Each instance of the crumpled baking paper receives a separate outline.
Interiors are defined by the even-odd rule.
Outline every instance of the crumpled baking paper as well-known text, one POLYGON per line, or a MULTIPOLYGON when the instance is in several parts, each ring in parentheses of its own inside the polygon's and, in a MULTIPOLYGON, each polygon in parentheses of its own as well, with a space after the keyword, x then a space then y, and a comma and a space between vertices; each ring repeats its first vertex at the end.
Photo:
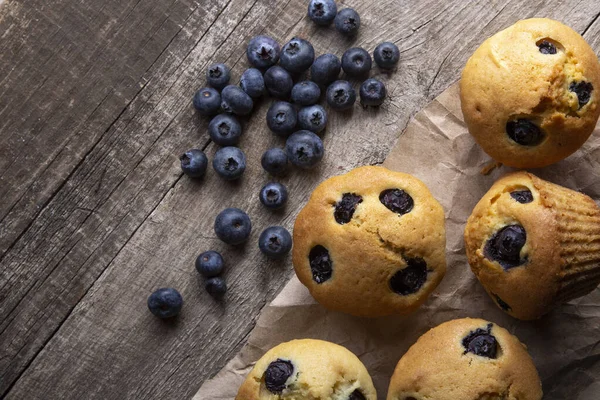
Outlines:
MULTIPOLYGON (((294 276, 270 305, 264 308, 244 348, 212 379, 206 382, 194 396, 194 400, 233 400, 239 387, 257 359, 276 344, 296 338, 317 338, 341 344, 355 353, 367 367, 373 379, 380 399, 385 399, 390 378, 397 362, 418 337, 431 328, 447 320, 464 317, 480 317, 494 322, 514 333, 527 347, 543 380, 544 400, 600 400, 600 289, 562 306, 537 321, 518 321, 499 310, 480 285, 468 266, 463 239, 464 225, 474 206, 498 177, 510 170, 506 167, 495 168, 486 176, 480 172, 491 160, 468 134, 460 109, 458 85, 454 84, 414 117, 388 156, 384 164, 388 168, 412 174, 424 181, 445 209, 446 216, 448 269, 445 278, 423 306, 414 314, 373 319, 359 318, 327 310, 314 301, 304 286, 294 276)), ((598 202, 600 198, 600 123, 583 148, 563 161, 548 167, 530 171, 544 179, 588 194, 598 202)))

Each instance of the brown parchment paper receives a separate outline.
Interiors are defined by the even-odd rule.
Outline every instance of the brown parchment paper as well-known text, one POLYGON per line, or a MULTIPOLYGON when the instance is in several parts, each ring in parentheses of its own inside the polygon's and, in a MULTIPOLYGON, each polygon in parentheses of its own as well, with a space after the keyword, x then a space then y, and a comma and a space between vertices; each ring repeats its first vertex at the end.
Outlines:
MULTIPOLYGON (((562 306, 538 321, 524 322, 511 318, 496 307, 471 272, 466 259, 463 240, 464 225, 474 206, 496 179, 511 169, 501 166, 485 176, 479 172, 490 160, 468 133, 462 118, 457 84, 454 84, 414 117, 383 164, 388 168, 412 174, 424 181, 444 207, 446 216, 448 271, 442 282, 422 307, 411 315, 370 319, 358 318, 326 310, 314 301, 304 286, 294 276, 270 305, 264 308, 244 348, 211 380, 206 382, 194 396, 194 400, 215 399, 234 399, 238 388, 256 360, 270 348, 282 342, 297 338, 318 338, 341 344, 357 354, 371 373, 380 399, 385 399, 390 377, 398 360, 422 333, 444 321, 468 316, 485 318, 506 328, 527 345, 543 381, 544 399, 600 400, 600 289, 562 306)), ((600 198, 600 123, 591 138, 577 153, 552 166, 532 171, 540 177, 590 195, 598 202, 600 198)))

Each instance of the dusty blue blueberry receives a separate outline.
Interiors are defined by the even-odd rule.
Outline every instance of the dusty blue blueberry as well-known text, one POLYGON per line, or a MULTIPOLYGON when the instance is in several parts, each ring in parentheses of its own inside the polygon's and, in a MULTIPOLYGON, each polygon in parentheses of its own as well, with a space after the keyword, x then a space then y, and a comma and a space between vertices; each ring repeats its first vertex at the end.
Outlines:
POLYGON ((319 100, 321 93, 319 86, 315 82, 311 81, 302 81, 295 84, 292 89, 291 96, 292 101, 297 104, 302 106, 306 106, 316 104, 319 100))
POLYGON ((314 48, 311 43, 303 39, 295 37, 283 46, 281 53, 280 62, 279 60, 281 66, 292 74, 300 74, 309 68, 313 63, 315 56, 314 48))
POLYGON ((180 313, 183 303, 183 299, 180 293, 175 288, 160 288, 154 292, 148 297, 147 304, 150 311, 156 316, 160 318, 168 318, 176 316, 180 313))
POLYGON ((253 98, 257 98, 263 95, 265 91, 265 86, 263 76, 259 70, 255 68, 248 68, 242 75, 240 81, 240 86, 249 96, 253 98))
POLYGON ((193 105, 198 111, 201 115, 213 115, 217 113, 221 105, 221 97, 218 91, 212 88, 200 88, 195 94, 193 100, 193 105))
POLYGON ((261 234, 259 238, 259 248, 264 255, 271 259, 280 259, 286 256, 292 248, 292 238, 289 232, 284 227, 278 226, 272 226, 265 229, 261 234))
POLYGON ((329 53, 328 54, 324 54, 316 58, 311 67, 311 80, 321 85, 325 86, 334 81, 338 78, 341 68, 341 63, 338 57, 329 53))
POLYGON ((231 113, 238 115, 248 115, 252 110, 253 106, 253 102, 251 97, 239 87, 234 85, 228 85, 221 91, 221 107, 224 112, 231 113))
POLYGON ((200 178, 205 175, 208 163, 208 159, 203 151, 198 149, 192 149, 187 151, 180 156, 181 168, 183 173, 188 176, 192 178, 200 178))
POLYGON ((332 109, 339 110, 343 110, 348 109, 352 107, 356 99, 356 93, 354 89, 351 84, 347 81, 343 80, 339 80, 332 83, 327 89, 326 96, 326 100, 329 105, 332 109))
POLYGON ((208 84, 218 90, 223 89, 229 83, 231 75, 229 67, 222 63, 212 64, 208 69, 206 75, 208 84))
POLYGON ((366 80, 362 83, 359 91, 361 104, 368 106, 378 106, 382 104, 385 99, 387 91, 384 83, 374 78, 371 78, 366 80))
POLYGON ((241 126, 237 118, 229 114, 219 114, 210 121, 208 128, 209 134, 212 140, 217 144, 221 146, 229 146, 236 145, 239 141, 242 131, 241 126))
POLYGON ((334 19, 336 29, 341 33, 347 36, 352 36, 356 35, 360 27, 360 18, 358 14, 354 9, 350 8, 346 8, 339 11, 335 17, 335 21, 334 19))
POLYGON ((288 169, 288 158, 286 153, 283 149, 277 148, 271 148, 264 152, 261 158, 261 164, 264 170, 274 176, 281 176, 285 175, 288 169))
POLYGON ((334 0, 310 0, 308 7, 308 17, 314 22, 319 25, 325 26, 332 23, 337 13, 337 8, 336 4, 334 0))
POLYGON ((313 105, 301 108, 298 112, 298 126, 302 129, 308 130, 317 133, 322 131, 325 127, 327 123, 327 114, 325 110, 322 106, 318 105, 313 105))
POLYGON ((294 165, 305 169, 309 169, 315 166, 322 158, 324 154, 324 148, 322 140, 317 135, 310 131, 306 130, 301 130, 289 136, 286 142, 286 151, 289 161, 294 165))
POLYGON ((290 103, 282 101, 276 101, 271 104, 266 115, 267 125, 271 131, 280 136, 285 137, 289 136, 290 134, 294 132, 297 124, 297 113, 294 107, 290 103))
POLYGON ((342 69, 348 76, 355 77, 362 77, 369 74, 372 64, 372 60, 370 54, 365 49, 356 47, 346 50, 344 53, 341 60, 342 69))
POLYGON ((280 56, 280 46, 272 37, 260 35, 253 38, 249 41, 246 52, 249 63, 255 67, 263 70, 277 63, 280 56))
POLYGON ((227 289, 227 285, 224 279, 220 277, 212 277, 205 282, 205 290, 212 296, 216 298, 222 297, 226 293, 227 289))
POLYGON ((220 177, 226 180, 232 180, 239 179, 245 171, 246 165, 246 157, 242 150, 236 147, 228 146, 220 149, 215 153, 212 164, 214 169, 220 177))
POLYGON ((259 198, 262 204, 266 207, 270 209, 279 209, 285 206, 288 198, 288 193, 286 188, 283 184, 276 182, 269 182, 262 188, 259 194, 259 198))
POLYGON ((240 209, 236 208, 226 208, 218 214, 215 220, 214 227, 215 233, 219 239, 228 244, 233 245, 238 245, 246 241, 250 235, 251 229, 251 221, 248 215, 240 209))
POLYGON ((198 256, 195 262, 195 267, 198 272, 205 277, 209 278, 220 275, 223 271, 224 267, 224 261, 220 253, 210 250, 202 253, 198 256))
POLYGON ((294 84, 291 75, 283 68, 279 66, 273 66, 266 71, 264 77, 265 85, 269 93, 274 97, 286 100, 290 97, 291 91, 294 84))
POLYGON ((395 67, 398 62, 400 57, 400 53, 398 47, 394 43, 390 42, 383 42, 376 47, 373 54, 373 58, 378 66, 383 69, 391 69, 395 67))

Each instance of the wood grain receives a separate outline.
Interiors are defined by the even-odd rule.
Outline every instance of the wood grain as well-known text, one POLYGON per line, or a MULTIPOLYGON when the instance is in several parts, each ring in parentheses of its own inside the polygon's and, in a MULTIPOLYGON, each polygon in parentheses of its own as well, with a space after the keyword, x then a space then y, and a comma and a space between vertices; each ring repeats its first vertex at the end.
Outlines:
POLYGON ((358 38, 348 41, 331 29, 316 27, 305 16, 305 1, 207 1, 9 1, 0 7, 0 184, 0 398, 180 398, 189 397, 240 348, 262 306, 276 294, 291 273, 290 261, 269 263, 257 251, 256 241, 263 228, 276 223, 290 228, 297 212, 319 180, 359 165, 381 163, 411 115, 458 78, 465 61, 483 39, 521 18, 538 15, 559 19, 583 33, 596 50, 600 49, 600 11, 595 1, 532 2, 520 1, 346 1, 361 14, 363 25, 358 38), (266 212, 257 200, 258 189, 270 179, 260 168, 260 154, 269 147, 284 144, 269 133, 263 120, 270 101, 262 100, 244 123, 242 146, 250 162, 242 182, 224 183, 211 172, 199 183, 181 176, 176 155, 190 147, 205 148, 210 158, 216 149, 206 133, 207 120, 198 118, 189 102, 195 90, 204 84, 203 74, 209 62, 222 61, 232 66, 235 83, 247 65, 244 54, 246 40, 262 32, 283 42, 297 34, 310 40, 318 53, 333 52, 340 56, 347 47, 358 45, 372 51, 381 40, 396 41, 403 55, 398 70, 390 76, 372 72, 387 82, 390 98, 380 110, 367 110, 357 106, 350 113, 332 113, 324 138, 327 154, 317 171, 295 171, 283 180, 291 192, 290 204, 281 213, 266 212), (210 248, 221 250, 226 259, 229 290, 225 301, 216 302, 205 293, 192 265, 196 254, 210 248), (250 242, 242 248, 227 248, 214 237, 212 226, 215 215, 226 206, 241 207, 251 215, 254 229, 250 242), (158 321, 149 314, 145 304, 148 293, 161 286, 178 287, 186 301, 182 315, 173 322, 158 321))

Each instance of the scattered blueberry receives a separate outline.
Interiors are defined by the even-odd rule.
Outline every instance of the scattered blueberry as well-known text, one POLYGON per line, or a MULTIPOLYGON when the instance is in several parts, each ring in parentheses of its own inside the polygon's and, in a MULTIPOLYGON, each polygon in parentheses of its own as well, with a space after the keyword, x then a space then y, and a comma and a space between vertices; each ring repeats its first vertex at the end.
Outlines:
POLYGON ((538 44, 537 45, 541 54, 552 55, 557 53, 557 49, 555 45, 547 40, 544 40, 538 44))
POLYGON ((191 149, 186 152, 180 156, 181 168, 183 173, 188 176, 192 178, 199 178, 204 176, 208 165, 208 160, 204 152, 198 149, 191 149))
POLYGON ((265 385, 268 391, 272 393, 282 393, 286 387, 286 383, 289 378, 293 374, 294 370, 294 366, 290 361, 278 359, 270 363, 265 372, 265 385))
POLYGON ((302 106, 306 106, 316 104, 319 100, 321 93, 319 86, 315 82, 311 81, 301 81, 293 86, 291 94, 291 98, 293 102, 297 104, 302 106))
POLYGON ((301 129, 303 129, 318 133, 325 129, 327 122, 327 115, 325 110, 322 106, 318 105, 312 105, 305 107, 301 108, 298 112, 298 124, 301 129))
POLYGON ((427 277, 427 263, 421 258, 411 258, 406 260, 407 266, 403 269, 395 273, 389 281, 390 287, 395 293, 402 295, 409 295, 418 292, 426 281, 427 277))
POLYGON ((390 42, 383 42, 376 47, 373 54, 375 62, 380 68, 385 69, 391 69, 395 67, 398 62, 400 57, 400 53, 398 47, 394 43, 390 42))
POLYGON ((515 200, 520 203, 523 204, 529 203, 533 201, 533 196, 532 192, 528 189, 523 189, 525 190, 519 190, 510 192, 510 196, 515 200))
POLYGON ((334 206, 334 210, 333 215, 336 222, 342 225, 350 222, 359 204, 363 202, 363 197, 354 193, 343 193, 341 200, 337 202, 334 206))
POLYGON ((308 17, 314 22, 319 25, 325 26, 332 23, 337 13, 337 8, 336 4, 334 0, 311 0, 308 6, 308 17))
POLYGON ((369 78, 362 83, 359 91, 361 104, 365 106, 378 106, 382 104, 385 99, 387 93, 385 85, 380 81, 373 78, 369 78))
POLYGON ((316 58, 311 67, 311 80, 321 85, 326 86, 337 79, 341 70, 341 63, 338 57, 332 54, 328 53, 316 58))
POLYGON ((311 250, 309 254, 309 262, 313 278, 316 283, 320 284, 330 279, 333 273, 333 262, 331 258, 328 250, 324 247, 320 245, 315 245, 311 250))
POLYGON ((469 352, 486 358, 495 359, 497 356, 498 343, 496 338, 490 333, 493 325, 489 323, 486 329, 479 328, 471 332, 463 339, 462 344, 465 349, 464 354, 469 353, 469 352))
POLYGON ((264 152, 261 158, 261 164, 264 170, 270 174, 274 176, 284 176, 288 169, 288 158, 286 153, 283 149, 277 148, 271 148, 264 152))
POLYGON ((572 82, 569 86, 569 91, 574 92, 578 98, 579 108, 583 107, 584 105, 588 103, 591 97, 591 94, 593 90, 593 86, 591 83, 584 81, 577 82, 572 82))
POLYGON ((284 257, 288 254, 292 247, 292 238, 289 232, 284 227, 278 226, 273 226, 265 229, 261 234, 259 238, 259 248, 263 254, 272 259, 279 259, 284 257))
POLYGON ((282 101, 276 101, 271 104, 266 115, 267 125, 271 131, 280 136, 286 137, 293 133, 297 124, 297 113, 295 108, 290 103, 282 101))
POLYGON ((294 84, 291 75, 283 68, 279 66, 273 66, 266 71, 264 77, 265 85, 269 93, 274 97, 282 99, 288 99, 290 96, 292 88, 294 84))
POLYGON ((260 35, 253 38, 249 41, 246 53, 249 63, 255 67, 263 70, 277 63, 280 56, 280 46, 272 37, 260 35))
POLYGON ((322 158, 324 153, 323 141, 314 133, 306 130, 301 130, 289 136, 286 142, 286 151, 289 161, 296 166, 307 169, 314 167, 322 158))
POLYGON ((520 119, 508 121, 506 125, 506 131, 510 139, 511 139, 518 144, 525 146, 533 146, 538 144, 544 139, 544 133, 539 127, 529 120, 524 118, 520 119))
POLYGON ((193 100, 193 105, 198 111, 201 115, 213 115, 217 113, 221 105, 221 96, 218 91, 212 88, 201 88, 195 93, 193 100))
POLYGON ((210 66, 207 71, 207 80, 208 84, 218 90, 223 89, 229 83, 230 79, 230 69, 226 65, 221 63, 217 63, 210 66))
POLYGON ((280 62, 279 60, 281 66, 292 74, 300 74, 309 68, 313 63, 315 56, 314 48, 311 43, 303 39, 295 37, 283 46, 281 51, 280 62))
POLYGON ((501 229, 492 236, 487 242, 484 247, 484 254, 486 258, 497 261, 506 270, 522 265, 527 261, 526 258, 521 258, 520 254, 522 249, 526 242, 527 238, 525 229, 520 225, 515 224, 506 226, 501 229))
POLYGON ((343 70, 348 76, 355 77, 361 77, 369 74, 372 64, 372 60, 370 54, 365 49, 357 47, 347 49, 344 53, 341 60, 341 65, 343 70))
POLYGON ((240 123, 233 115, 227 114, 219 114, 210 121, 208 128, 209 134, 212 140, 217 144, 221 146, 229 146, 236 145, 239 141, 242 131, 240 123))
POLYGON ((358 14, 354 9, 350 8, 346 8, 339 11, 335 17, 335 26, 338 31, 343 34, 347 36, 353 36, 357 33, 360 26, 360 18, 358 14))
POLYGON ((222 273, 224 266, 224 261, 220 253, 211 250, 202 253, 198 256, 195 262, 195 266, 197 271, 203 276, 208 278, 220 275, 222 273))
POLYGON ((347 81, 343 80, 338 80, 329 85, 327 89, 326 96, 326 100, 330 107, 336 110, 343 110, 348 109, 352 107, 356 99, 356 93, 354 89, 351 84, 347 81))
POLYGON ((234 85, 228 85, 222 90, 221 97, 221 107, 225 112, 243 116, 244 115, 248 115, 251 111, 253 107, 253 102, 251 97, 239 87, 234 85))
POLYGON ((381 192, 379 196, 380 202, 387 208, 392 211, 401 215, 406 214, 413 210, 414 205, 414 201, 412 197, 407 193, 404 190, 396 188, 397 189, 387 189, 381 192))
MULTIPOLYGON (((356 389, 349 395, 348 400, 366 400, 366 398, 362 392, 358 389, 356 389)), ((407 400, 411 399, 409 398, 407 398, 407 400)))
POLYGON ((238 245, 248 240, 251 230, 251 221, 248 215, 243 211, 237 208, 226 208, 217 215, 214 225, 214 230, 218 238, 224 242, 231 245, 238 245))
POLYGON ((266 207, 270 209, 279 209, 285 206, 288 198, 288 193, 286 188, 283 184, 276 182, 269 182, 260 190, 259 198, 262 204, 266 207))
POLYGON ((148 297, 147 304, 150 311, 156 316, 160 318, 168 318, 176 316, 180 313, 183 303, 183 299, 180 293, 175 288, 160 288, 154 292, 148 297))
POLYGON ((240 85, 243 90, 252 98, 257 98, 263 95, 265 91, 265 86, 264 79, 262 73, 258 69, 254 68, 248 68, 242 75, 240 81, 240 85))
POLYGON ((206 280, 205 284, 205 288, 208 293, 213 297, 218 298, 222 296, 226 293, 227 289, 226 283, 224 279, 220 277, 213 277, 206 280))
POLYGON ((228 146, 220 149, 215 153, 212 164, 214 169, 220 177, 226 180, 234 180, 240 178, 244 172, 246 167, 246 157, 242 150, 236 147, 228 146))

